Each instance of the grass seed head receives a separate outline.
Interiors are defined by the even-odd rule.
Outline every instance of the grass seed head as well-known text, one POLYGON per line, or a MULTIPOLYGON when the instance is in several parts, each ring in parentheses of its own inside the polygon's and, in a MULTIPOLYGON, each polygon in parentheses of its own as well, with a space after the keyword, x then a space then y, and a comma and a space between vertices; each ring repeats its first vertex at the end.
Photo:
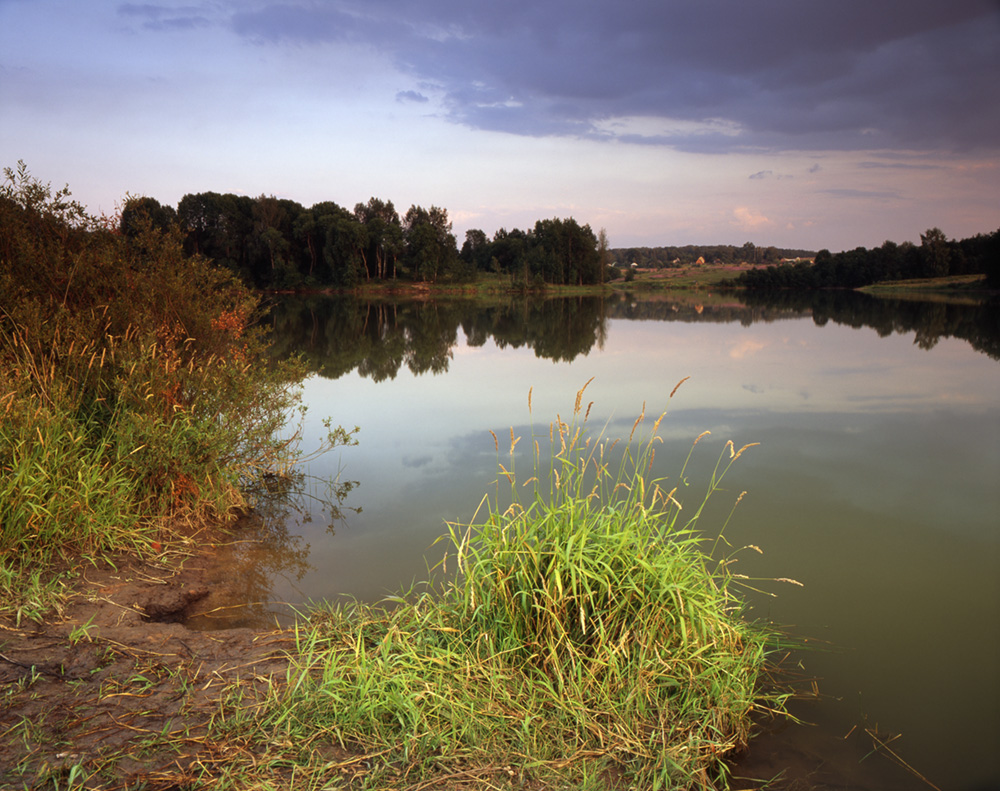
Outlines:
POLYGON ((684 382, 686 382, 691 376, 686 376, 679 381, 672 390, 668 399, 672 399, 674 395, 684 382))

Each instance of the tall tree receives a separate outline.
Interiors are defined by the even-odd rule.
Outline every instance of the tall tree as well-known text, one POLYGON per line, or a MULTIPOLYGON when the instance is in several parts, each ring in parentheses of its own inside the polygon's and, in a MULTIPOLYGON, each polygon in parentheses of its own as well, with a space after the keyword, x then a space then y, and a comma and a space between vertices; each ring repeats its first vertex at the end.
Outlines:
POLYGON ((457 270, 458 254, 455 237, 452 233, 452 225, 447 216, 447 210, 435 206, 425 209, 416 205, 412 205, 403 219, 403 227, 406 246, 406 257, 409 270, 416 278, 435 283, 440 276, 453 276, 457 270))
POLYGON ((393 278, 395 278, 395 261, 402 250, 403 236, 400 218, 392 202, 371 197, 366 204, 358 203, 354 209, 354 215, 364 226, 367 232, 369 249, 367 259, 374 263, 376 279, 385 279, 388 266, 391 261, 393 269, 393 278))
POLYGON ((478 271, 484 271, 489 269, 491 259, 490 242, 484 231, 477 229, 470 229, 466 231, 466 236, 461 251, 460 256, 467 265, 478 271))
POLYGON ((177 213, 173 207, 161 205, 155 198, 144 197, 130 197, 126 200, 121 212, 119 227, 122 234, 127 237, 133 237, 141 231, 144 222, 148 222, 152 228, 165 232, 177 222, 177 213))
POLYGON ((253 229, 250 248, 252 257, 251 264, 256 282, 282 286, 293 285, 288 278, 291 229, 289 219, 285 210, 278 198, 261 194, 253 203, 253 229))
POLYGON ((329 214, 325 214, 320 221, 325 228, 324 259, 330 270, 332 282, 342 286, 352 286, 358 283, 362 277, 368 277, 368 270, 366 264, 366 252, 368 244, 368 236, 365 228, 350 211, 331 204, 334 208, 329 214))
POLYGON ((177 212, 178 220, 185 235, 185 252, 189 254, 200 254, 251 279, 250 244, 253 231, 253 199, 243 196, 206 192, 185 195, 178 204, 177 212))
POLYGON ((945 234, 938 228, 931 228, 921 235, 921 254, 924 264, 925 275, 929 277, 940 277, 948 275, 951 255, 945 234))
POLYGON ((598 250, 600 270, 600 285, 604 284, 610 263, 609 244, 606 229, 602 227, 599 232, 598 237, 598 250))

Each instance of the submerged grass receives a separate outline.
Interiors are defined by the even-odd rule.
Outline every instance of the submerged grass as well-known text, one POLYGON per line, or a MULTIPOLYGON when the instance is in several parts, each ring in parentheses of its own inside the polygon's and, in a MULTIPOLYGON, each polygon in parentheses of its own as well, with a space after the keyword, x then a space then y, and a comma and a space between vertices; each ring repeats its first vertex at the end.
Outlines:
MULTIPOLYGON (((661 416, 646 439, 637 441, 642 415, 626 442, 588 436, 580 390, 570 423, 558 418, 550 427, 546 471, 542 465, 542 437, 532 437, 533 475, 522 485, 515 474, 518 439, 511 433, 509 461, 499 464, 500 479, 510 484, 509 506, 484 497, 481 520, 450 527, 452 574, 438 589, 413 590, 376 607, 355 602, 316 610, 297 631, 297 647, 288 676, 257 708, 242 709, 253 728, 272 734, 275 763, 290 762, 319 782, 347 772, 364 788, 405 787, 414 789, 459 782, 485 788, 540 787, 712 788, 729 784, 723 757, 747 743, 754 710, 782 710, 785 693, 765 686, 772 635, 766 627, 745 622, 727 559, 713 559, 713 550, 725 544, 721 524, 710 537, 698 526, 705 505, 742 452, 727 444, 699 502, 684 507, 675 488, 650 476, 661 416)), ((697 438, 676 480, 684 480, 697 438)))

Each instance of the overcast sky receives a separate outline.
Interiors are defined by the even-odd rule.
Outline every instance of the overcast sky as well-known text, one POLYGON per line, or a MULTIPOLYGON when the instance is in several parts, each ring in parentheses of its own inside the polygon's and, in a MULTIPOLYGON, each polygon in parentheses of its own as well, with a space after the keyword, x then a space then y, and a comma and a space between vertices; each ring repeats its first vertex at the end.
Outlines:
POLYGON ((215 0, 155 3, 66 0, 0 0, 0 165, 11 167, 22 159, 37 178, 69 189, 94 212, 112 213, 125 194, 148 195, 173 206, 187 193, 211 191, 290 198, 306 206, 328 199, 350 208, 372 196, 393 201, 401 214, 412 204, 446 207, 461 245, 466 229, 530 228, 538 218, 567 217, 607 230, 612 246, 731 243, 838 250, 910 240, 934 225, 955 239, 1000 229, 1000 0, 331 0, 215 0))

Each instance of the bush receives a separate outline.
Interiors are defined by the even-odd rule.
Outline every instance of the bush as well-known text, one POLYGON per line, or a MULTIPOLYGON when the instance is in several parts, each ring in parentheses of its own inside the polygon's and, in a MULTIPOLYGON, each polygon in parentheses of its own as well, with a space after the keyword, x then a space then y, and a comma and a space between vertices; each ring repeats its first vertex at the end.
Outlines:
POLYGON ((230 275, 204 259, 184 255, 177 228, 133 210, 124 236, 117 221, 91 217, 62 190, 57 193, 33 179, 21 163, 16 171, 7 168, 0 192, 0 399, 0 564, 0 598, 20 615, 38 614, 45 607, 38 592, 20 588, 30 570, 126 550, 144 552, 152 540, 165 540, 180 517, 223 517, 243 502, 246 486, 266 473, 283 473, 295 458, 294 436, 280 438, 297 404, 301 370, 296 362, 274 364, 265 357, 266 339, 254 325, 259 309, 258 298, 230 275))

